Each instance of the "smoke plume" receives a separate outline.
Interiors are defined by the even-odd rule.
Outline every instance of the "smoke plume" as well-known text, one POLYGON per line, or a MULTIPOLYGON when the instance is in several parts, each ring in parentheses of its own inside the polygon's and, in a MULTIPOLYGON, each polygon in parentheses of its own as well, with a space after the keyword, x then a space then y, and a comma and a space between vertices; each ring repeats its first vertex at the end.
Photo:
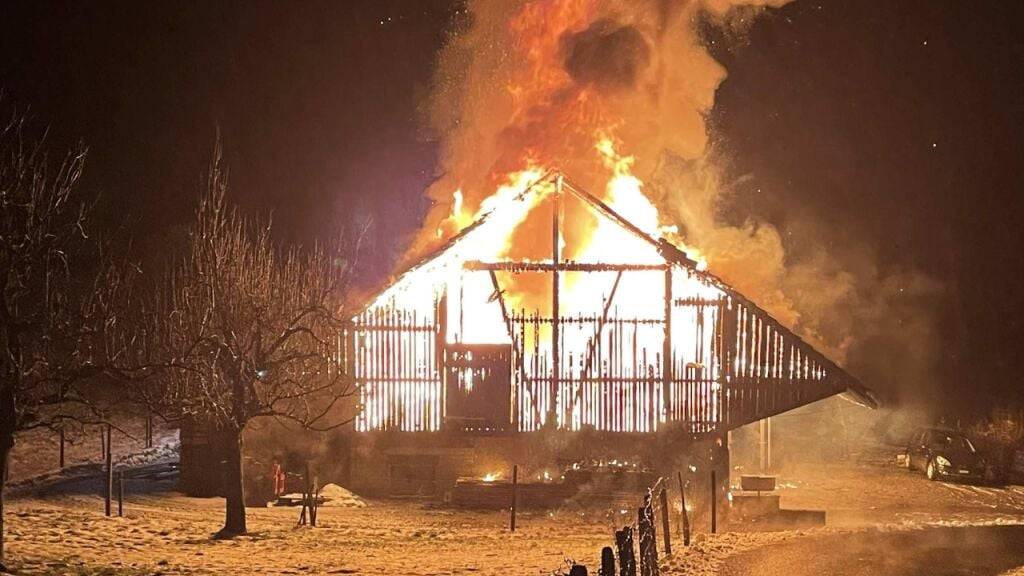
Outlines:
MULTIPOLYGON (((870 386, 872 376, 894 379, 884 364, 895 354, 904 354, 904 377, 927 381, 931 357, 932 325, 919 306, 933 301, 940 287, 911 270, 885 274, 874 266, 868 249, 830 253, 820 246, 789 255, 780 230, 752 214, 721 214, 727 192, 718 160, 724 151, 712 151, 706 120, 726 71, 701 42, 699 23, 707 22, 740 36, 766 8, 780 6, 789 0, 714 0, 692 1, 646 0, 469 0, 469 22, 452 35, 439 57, 434 89, 425 107, 429 125, 442 141, 442 174, 427 192, 434 205, 408 256, 414 258, 453 232, 442 224, 451 211, 453 191, 460 190, 467 209, 473 212, 507 174, 523 168, 528 160, 561 169, 596 194, 602 193, 609 174, 593 147, 598 134, 611 134, 620 153, 634 157, 633 172, 646 183, 644 192, 655 202, 665 223, 678 225, 680 237, 707 258, 710 269, 840 363, 850 362, 870 386)), ((813 237, 816 232, 813 221, 801 229, 813 237)))

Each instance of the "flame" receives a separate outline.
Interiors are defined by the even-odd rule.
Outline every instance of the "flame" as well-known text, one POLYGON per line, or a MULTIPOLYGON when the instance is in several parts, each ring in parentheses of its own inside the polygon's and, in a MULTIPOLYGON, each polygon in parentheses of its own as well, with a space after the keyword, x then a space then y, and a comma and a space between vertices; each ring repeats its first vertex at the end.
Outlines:
MULTIPOLYGON (((438 256, 403 275, 373 301, 368 310, 401 310, 416 319, 431 319, 438 332, 436 342, 421 339, 411 348, 421 347, 411 380, 431 383, 412 394, 389 380, 363 376, 377 396, 366 395, 359 430, 378 429, 398 411, 415 422, 399 425, 414 430, 439 430, 443 415, 435 413, 444 397, 442 380, 456 378, 468 393, 474 389, 473 369, 462 367, 442 374, 443 353, 430 346, 515 344, 519 362, 541 372, 539 380, 573 382, 555 392, 533 389, 516 391, 519 428, 532 431, 546 423, 549 410, 556 413, 556 426, 573 429, 592 424, 602 429, 647 432, 670 420, 670 403, 680 401, 663 390, 658 375, 667 363, 695 374, 719 374, 719 366, 713 364, 714 329, 712 306, 672 307, 672 297, 707 302, 724 298, 722 291, 689 269, 667 266, 657 242, 664 240, 680 247, 704 271, 709 263, 697 249, 683 244, 679 228, 662 216, 636 171, 638 160, 620 136, 629 132, 623 101, 569 75, 564 63, 565 37, 588 30, 602 10, 594 0, 527 2, 506 22, 516 64, 505 79, 503 98, 493 108, 507 114, 493 163, 483 175, 473 159, 465 159, 465 172, 457 164, 445 178, 450 201, 437 193, 437 212, 432 213, 432 243, 447 242, 438 256), (645 268, 617 274, 614 270, 521 273, 475 269, 469 263, 554 265, 558 263, 633 265, 645 268), (557 169, 581 177, 590 191, 643 234, 632 231, 562 191, 560 179, 546 177, 557 169), (597 342, 621 337, 612 327, 583 318, 631 318, 630 347, 620 365, 594 356, 597 342), (559 333, 560 361, 554 363, 553 278, 557 277, 559 317, 580 319, 566 322, 559 333), (622 415, 611 419, 599 411, 613 390, 623 396, 637 393, 614 408, 622 415), (515 333, 512 318, 531 316, 548 320, 537 324, 536 331, 515 333), (615 382, 599 382, 600 371, 616 369, 615 382), (643 393, 624 389, 632 381, 645 383, 643 393), (670 323, 671 358, 663 358, 670 323), (553 240, 552 216, 561 220, 553 240), (559 375, 550 374, 559 363, 559 375), (575 401, 586 396, 593 402, 575 401)), ((370 361, 385 365, 392 361, 382 344, 367 344, 370 361)), ((485 483, 499 478, 497 474, 486 474, 485 483)))
POLYGON ((482 482, 489 483, 494 482, 500 479, 501 475, 500 473, 487 473, 481 478, 482 482))

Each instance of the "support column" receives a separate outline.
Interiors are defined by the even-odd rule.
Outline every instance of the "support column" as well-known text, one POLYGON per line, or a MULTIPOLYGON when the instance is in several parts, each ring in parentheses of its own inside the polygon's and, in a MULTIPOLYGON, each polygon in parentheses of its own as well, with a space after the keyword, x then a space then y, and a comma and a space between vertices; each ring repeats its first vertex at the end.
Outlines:
POLYGON ((557 397, 560 386, 561 369, 560 364, 560 279, 559 268, 561 261, 560 239, 561 201, 563 186, 563 178, 560 174, 556 181, 556 189, 552 198, 552 258, 553 262, 552 277, 552 378, 550 386, 550 398, 548 414, 548 422, 552 427, 557 428, 557 397))
POLYGON ((760 470, 761 474, 770 474, 772 467, 772 453, 771 455, 772 448, 771 443, 772 439, 771 424, 771 418, 767 417, 759 421, 759 437, 760 459, 760 470))

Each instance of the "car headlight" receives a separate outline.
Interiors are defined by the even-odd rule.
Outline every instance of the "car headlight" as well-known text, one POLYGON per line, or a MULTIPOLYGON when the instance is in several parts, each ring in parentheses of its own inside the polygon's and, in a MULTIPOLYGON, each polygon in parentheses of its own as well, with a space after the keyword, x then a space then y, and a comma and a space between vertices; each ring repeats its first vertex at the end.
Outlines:
POLYGON ((938 466, 941 467, 947 467, 951 466, 951 462, 946 458, 942 456, 937 456, 935 460, 938 466))

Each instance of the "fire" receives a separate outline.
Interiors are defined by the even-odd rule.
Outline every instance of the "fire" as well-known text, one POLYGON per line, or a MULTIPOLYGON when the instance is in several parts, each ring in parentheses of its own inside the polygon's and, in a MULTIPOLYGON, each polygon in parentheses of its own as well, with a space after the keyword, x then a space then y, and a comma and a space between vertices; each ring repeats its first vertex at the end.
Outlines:
POLYGON ((501 475, 500 473, 486 473, 481 479, 481 481, 487 483, 491 483, 496 481, 500 479, 501 475))
MULTIPOLYGON (((576 430, 589 426, 608 431, 651 432, 669 422, 686 422, 703 431, 715 426, 720 414, 722 387, 734 373, 745 378, 824 377, 824 371, 795 347, 786 348, 782 332, 755 310, 743 308, 707 270, 708 263, 696 248, 684 245, 680 229, 660 213, 642 178, 657 156, 637 133, 683 142, 643 119, 637 104, 656 106, 672 100, 648 89, 661 82, 674 89, 680 76, 664 73, 679 62, 656 51, 643 15, 608 17, 596 0, 528 1, 492 30, 507 35, 507 49, 493 65, 508 66, 500 87, 464 95, 479 105, 462 108, 469 120, 457 128, 479 147, 458 148, 443 180, 431 190, 437 205, 425 233, 435 251, 393 281, 354 320, 355 380, 360 384, 362 406, 357 429, 439 430, 453 422, 466 429, 486 430, 492 421, 524 432, 547 426, 576 430), (593 54, 624 55, 622 50, 605 53, 607 40, 630 53, 606 67, 593 54), (465 398, 482 397, 499 384, 509 391, 489 397, 471 410, 460 404, 465 398)), ((685 85, 699 94, 713 94, 720 68, 707 56, 706 84, 685 85)), ((662 13, 683 30, 693 23, 685 6, 662 13)), ((686 116, 703 126, 703 115, 696 109, 686 116)), ((496 54, 481 54, 482 65, 496 54)))

